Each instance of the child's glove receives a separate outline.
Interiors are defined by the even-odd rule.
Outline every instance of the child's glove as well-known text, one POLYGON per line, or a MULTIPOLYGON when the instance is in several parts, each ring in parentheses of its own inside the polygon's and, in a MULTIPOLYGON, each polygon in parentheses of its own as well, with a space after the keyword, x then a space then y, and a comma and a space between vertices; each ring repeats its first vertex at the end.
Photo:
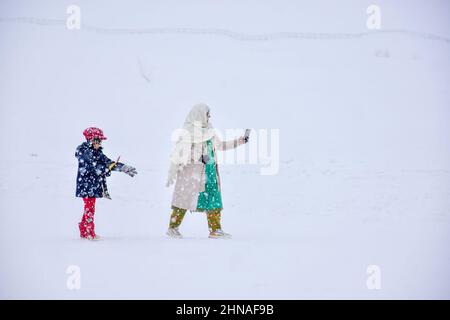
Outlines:
POLYGON ((205 164, 207 164, 210 160, 210 156, 208 155, 202 155, 200 159, 200 161, 204 163, 205 164))
POLYGON ((123 165, 120 169, 120 171, 125 173, 132 177, 134 177, 137 173, 136 169, 134 167, 126 165, 123 165))

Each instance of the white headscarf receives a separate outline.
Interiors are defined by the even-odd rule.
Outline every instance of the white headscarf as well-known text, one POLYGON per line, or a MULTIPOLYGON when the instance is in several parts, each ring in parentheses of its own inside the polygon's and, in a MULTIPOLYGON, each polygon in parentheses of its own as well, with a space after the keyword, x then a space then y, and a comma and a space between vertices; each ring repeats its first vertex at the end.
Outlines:
POLYGON ((169 186, 174 183, 177 173, 183 169, 183 167, 189 163, 191 159, 191 153, 193 153, 195 159, 200 158, 203 152, 203 143, 214 137, 214 130, 208 119, 208 114, 210 110, 209 106, 204 103, 200 103, 193 106, 191 110, 188 114, 184 123, 181 136, 178 139, 170 157, 170 165, 168 177, 166 185, 169 186))
POLYGON ((198 143, 207 141, 207 140, 211 139, 214 134, 211 123, 208 120, 208 113, 211 111, 208 105, 204 103, 200 103, 193 106, 191 110, 188 114, 185 121, 183 128, 185 130, 190 134, 188 135, 183 135, 181 139, 186 139, 190 142, 198 143))

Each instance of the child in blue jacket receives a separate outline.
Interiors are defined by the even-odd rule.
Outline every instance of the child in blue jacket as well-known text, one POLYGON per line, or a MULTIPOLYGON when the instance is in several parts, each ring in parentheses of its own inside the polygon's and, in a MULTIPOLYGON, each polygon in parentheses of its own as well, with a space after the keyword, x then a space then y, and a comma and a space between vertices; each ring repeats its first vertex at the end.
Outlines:
POLYGON ((81 222, 79 223, 80 237, 85 239, 94 240, 98 240, 101 238, 95 233, 94 226, 94 219, 96 198, 100 198, 105 197, 110 199, 107 189, 106 181, 106 177, 111 175, 111 171, 121 171, 133 177, 137 174, 136 169, 132 167, 119 162, 114 162, 104 155, 102 151, 101 142, 107 139, 104 135, 102 129, 91 127, 84 130, 83 134, 87 141, 77 147, 75 155, 78 160, 78 170, 76 188, 76 196, 83 198, 84 204, 84 213, 81 222))

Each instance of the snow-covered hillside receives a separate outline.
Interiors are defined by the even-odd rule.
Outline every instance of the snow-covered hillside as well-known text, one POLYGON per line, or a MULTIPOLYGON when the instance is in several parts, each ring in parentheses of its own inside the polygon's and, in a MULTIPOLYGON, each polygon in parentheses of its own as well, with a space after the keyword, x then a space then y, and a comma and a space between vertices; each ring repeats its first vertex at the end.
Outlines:
POLYGON ((0 298, 57 298, 66 299, 99 298, 178 299, 255 298, 295 299, 304 298, 450 298, 450 143, 450 74, 450 4, 446 1, 377 1, 382 13, 382 29, 377 32, 366 29, 367 8, 373 1, 198 1, 49 1, 9 1, 0 2, 0 298), (224 205, 223 226, 233 237, 232 241, 209 240, 206 219, 203 214, 188 214, 182 226, 183 240, 168 240, 165 235, 170 213, 171 189, 165 188, 172 131, 181 126, 191 106, 200 101, 211 105, 213 126, 222 130, 230 128, 280 129, 279 172, 274 175, 260 175, 261 164, 221 165, 224 205), (105 130, 104 152, 113 159, 120 155, 123 162, 136 166, 139 173, 134 179, 115 172, 108 182, 113 200, 98 200, 95 227, 104 240, 97 242, 80 241, 77 226, 82 214, 82 200, 75 197, 76 160, 73 151, 83 141, 82 130, 95 125, 105 130), (81 30, 66 29, 67 7, 74 3, 81 8, 81 30), (66 269, 72 265, 80 267, 81 289, 68 290, 66 269), (379 266, 381 289, 368 289, 368 266, 379 266))

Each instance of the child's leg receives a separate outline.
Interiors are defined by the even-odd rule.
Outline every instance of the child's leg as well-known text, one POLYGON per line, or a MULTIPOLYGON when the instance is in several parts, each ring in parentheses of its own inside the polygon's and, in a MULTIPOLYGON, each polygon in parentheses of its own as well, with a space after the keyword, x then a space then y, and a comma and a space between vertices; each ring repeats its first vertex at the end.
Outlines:
POLYGON ((83 198, 84 204, 85 204, 84 209, 84 213, 81 221, 79 224, 80 232, 80 236, 83 237, 89 237, 87 236, 95 237, 95 227, 94 222, 95 206, 96 198, 83 198))
POLYGON ((221 209, 213 209, 215 210, 208 211, 207 214, 208 227, 210 232, 214 232, 217 230, 221 229, 221 209))
POLYGON ((169 228, 178 228, 181 223, 185 215, 187 210, 175 207, 173 207, 173 210, 170 219, 169 228))

